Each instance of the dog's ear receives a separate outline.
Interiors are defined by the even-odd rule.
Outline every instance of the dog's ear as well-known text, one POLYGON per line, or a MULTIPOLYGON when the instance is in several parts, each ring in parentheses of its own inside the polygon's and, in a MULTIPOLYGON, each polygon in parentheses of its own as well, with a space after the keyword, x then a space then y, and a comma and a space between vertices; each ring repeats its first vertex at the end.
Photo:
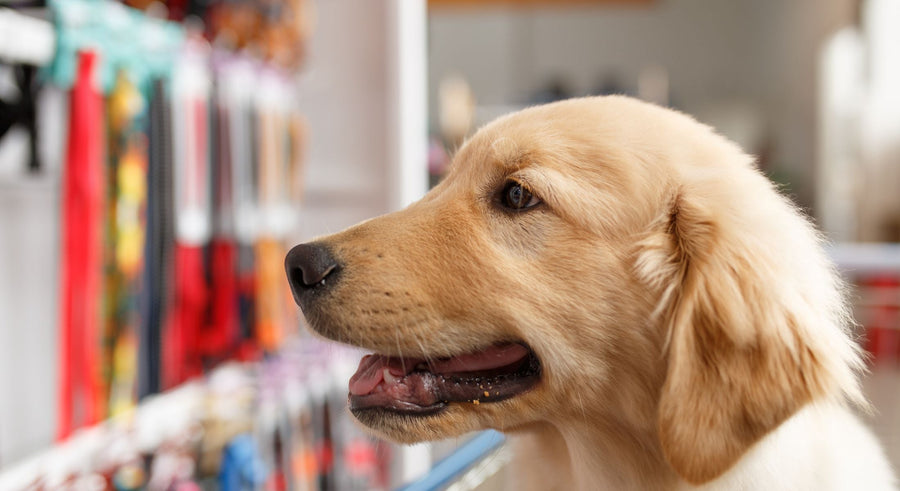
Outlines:
POLYGON ((748 235, 754 230, 719 209, 681 195, 675 198, 661 235, 666 243, 667 290, 659 313, 667 328, 668 370, 659 402, 658 429, 665 456, 676 472, 690 483, 698 484, 710 481, 728 470, 751 446, 797 411, 800 407, 826 391, 828 370, 823 368, 817 348, 809 345, 798 314, 789 307, 778 266, 772 264, 758 246, 760 238, 748 235))

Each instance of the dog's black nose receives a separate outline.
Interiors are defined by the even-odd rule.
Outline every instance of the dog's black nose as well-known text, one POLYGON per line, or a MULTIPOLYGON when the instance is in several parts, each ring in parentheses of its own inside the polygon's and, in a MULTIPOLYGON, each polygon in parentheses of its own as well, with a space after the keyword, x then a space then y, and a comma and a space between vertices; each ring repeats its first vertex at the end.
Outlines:
POLYGON ((299 304, 299 299, 302 294, 311 290, 325 288, 331 275, 333 280, 333 274, 338 270, 339 266, 328 247, 320 243, 307 243, 295 246, 287 255, 285 261, 285 267, 289 282, 295 298, 299 304))

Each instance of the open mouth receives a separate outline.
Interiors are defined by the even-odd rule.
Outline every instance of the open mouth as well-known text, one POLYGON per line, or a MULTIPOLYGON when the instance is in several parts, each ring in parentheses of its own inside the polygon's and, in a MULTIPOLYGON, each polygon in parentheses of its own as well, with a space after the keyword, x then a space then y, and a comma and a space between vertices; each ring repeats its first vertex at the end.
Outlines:
POLYGON ((374 354, 363 357, 356 372, 350 380, 349 394, 350 409, 355 413, 371 410, 384 410, 411 415, 429 415, 438 412, 453 402, 464 402, 476 404, 498 402, 520 394, 532 388, 540 379, 540 362, 529 348, 519 343, 506 343, 491 346, 481 351, 452 357, 429 360, 418 358, 401 358, 374 354))

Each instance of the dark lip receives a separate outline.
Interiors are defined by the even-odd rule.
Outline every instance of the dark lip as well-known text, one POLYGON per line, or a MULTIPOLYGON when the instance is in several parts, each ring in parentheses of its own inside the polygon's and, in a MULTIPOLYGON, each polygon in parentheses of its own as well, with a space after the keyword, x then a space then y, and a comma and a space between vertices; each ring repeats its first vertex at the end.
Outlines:
POLYGON ((405 408, 378 406, 358 407, 354 405, 354 399, 360 399, 360 396, 350 396, 350 410, 360 421, 365 422, 366 419, 373 419, 378 417, 391 416, 402 416, 423 417, 435 415, 446 410, 450 403, 441 402, 428 406, 421 406, 410 404, 405 408))
POLYGON ((422 408, 418 411, 402 411, 394 409, 381 407, 372 407, 361 409, 350 408, 351 414, 363 425, 374 429, 385 428, 404 428, 417 422, 427 422, 431 418, 437 418, 448 409, 449 404, 436 404, 431 406, 422 408))

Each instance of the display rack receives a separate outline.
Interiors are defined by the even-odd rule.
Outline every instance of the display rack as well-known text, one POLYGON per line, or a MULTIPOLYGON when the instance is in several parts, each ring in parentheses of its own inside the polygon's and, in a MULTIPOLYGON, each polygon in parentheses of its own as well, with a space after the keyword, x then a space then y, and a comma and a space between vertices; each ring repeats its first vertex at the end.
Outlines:
MULTIPOLYGON (((209 433, 213 428, 230 427, 224 438, 235 441, 247 434, 263 435, 277 428, 280 415, 299 420, 305 412, 334 400, 333 414, 343 414, 346 400, 346 380, 354 369, 359 352, 322 344, 310 350, 311 342, 295 344, 279 357, 256 364, 234 364, 222 367, 202 379, 193 381, 165 393, 149 397, 134 409, 96 426, 79 431, 62 444, 0 472, 0 489, 16 490, 43 487, 49 489, 96 480, 107 469, 141 456, 154 455, 164 448, 185 445, 202 428, 209 433)), ((367 436, 355 425, 332 421, 328 454, 334 456, 333 469, 328 474, 335 489, 345 490, 399 489, 405 491, 436 491, 458 483, 471 490, 510 461, 510 450, 504 447, 505 438, 496 431, 481 432, 464 441, 432 466, 429 471, 408 481, 409 470, 403 468, 401 447, 388 447, 367 436), (376 458, 389 458, 390 462, 368 462, 366 454, 376 458), (391 475, 377 475, 377 466, 390 470, 391 475), (361 463, 363 467, 355 470, 350 467, 361 463)), ((290 444, 290 439, 283 443, 286 461, 296 460, 304 451, 317 448, 319 444, 310 440, 290 444)), ((261 464, 263 478, 278 470, 279 462, 270 460, 261 464)), ((221 475, 217 478, 221 489, 229 489, 221 475)))
MULTIPOLYGON (((51 15, 44 11, 39 19, 0 7, 0 32, 17 34, 0 42, 0 62, 41 67, 43 80, 53 81, 57 99, 65 99, 76 72, 75 55, 87 48, 100 47, 105 51, 97 66, 96 88, 105 95, 117 91, 117 71, 128 66, 138 90, 146 95, 156 89, 154 78, 173 82, 172 90, 177 93, 178 77, 171 55, 179 52, 186 34, 184 27, 146 16, 107 0, 50 0, 51 15)), ((427 177, 425 163, 424 2, 387 0, 368 4, 383 15, 374 16, 384 24, 365 19, 347 18, 343 23, 360 22, 377 37, 385 41, 378 49, 383 58, 378 68, 386 81, 385 93, 371 99, 385 102, 382 113, 366 115, 383 119, 368 126, 385 130, 385 135, 365 140, 384 141, 385 155, 369 154, 355 165, 375 165, 375 171, 389 176, 375 195, 379 203, 365 205, 366 213, 379 213, 405 205, 424 193, 427 177)), ((39 477, 59 482, 74 473, 86 472, 96 463, 90 456, 102 451, 114 435, 157 426, 144 421, 164 421, 183 431, 187 421, 171 415, 170 407, 190 414, 203 387, 198 369, 157 383, 172 388, 160 395, 150 395, 134 408, 120 409, 111 419, 91 427, 60 435, 60 444, 20 464, 8 465, 21 457, 21 450, 8 459, 0 449, 0 490, 13 483, 34 482, 39 477)), ((267 65, 246 52, 230 53, 217 46, 200 47, 213 55, 202 55, 204 70, 222 71, 238 77, 252 73, 240 83, 229 83, 226 76, 216 79, 215 95, 227 104, 246 102, 248 93, 251 103, 274 114, 290 105, 284 102, 294 99, 295 81, 278 68, 267 65)), ((195 234, 174 231, 192 242, 205 242, 223 226, 246 243, 252 243, 256 253, 269 247, 256 247, 256 241, 267 236, 286 243, 312 233, 309 220, 302 221, 305 231, 299 232, 285 223, 297 221, 296 210, 314 211, 319 204, 313 199, 306 208, 279 198, 280 189, 267 194, 263 183, 253 207, 236 210, 233 216, 195 234)), ((405 480, 431 466, 429 449, 394 448, 399 469, 391 472, 405 480)), ((61 164, 51 157, 41 180, 48 195, 56 192, 61 164)), ((262 352, 277 353, 281 333, 256 339, 262 352)), ((320 10, 323 21, 333 18, 334 9, 353 9, 349 3, 330 2, 320 10)), ((209 223, 202 205, 178 220, 209 223)), ((138 439, 130 445, 141 452, 152 451, 160 443, 138 439)), ((339 65, 348 57, 330 55, 316 57, 318 64, 339 65)), ((188 84, 192 90, 199 89, 207 102, 214 102, 209 85, 188 84)), ((222 362, 211 353, 205 353, 201 371, 222 362)), ((265 267, 266 276, 281 279, 280 255, 277 267, 265 267)), ((343 82, 370 86, 364 77, 340 77, 343 82)), ((286 154, 278 143, 268 142, 268 154, 286 154)), ((315 174, 305 183, 322 197, 315 174)), ((346 119, 361 120, 365 108, 356 108, 346 119)), ((220 128, 214 120, 203 130, 207 137, 220 128)), ((0 427, 0 443, 10 444, 9 432, 0 427)), ((278 187, 286 182, 269 173, 268 182, 278 187)), ((34 182, 33 176, 12 176, 14 182, 34 182)), ((241 351, 228 357, 251 358, 259 355, 241 351)), ((46 303, 46 293, 57 287, 49 283, 41 291, 46 303)), ((38 404, 44 408, 52 406, 45 396, 38 404)), ((277 301, 270 312, 280 311, 285 306, 277 301)), ((189 107, 185 103, 171 108, 175 119, 179 107, 189 107)), ((256 154, 242 160, 259 164, 256 154)), ((234 189, 235 200, 243 196, 241 189, 234 189)), ((55 210, 47 214, 49 219, 58 220, 55 210)), ((274 117, 262 125, 280 124, 274 117)), ((334 112, 333 106, 325 105, 330 117, 334 112)), ((317 168, 322 167, 322 160, 314 156, 317 168)), ((238 134, 254 133, 252 127, 238 134)), ((126 383, 121 393, 131 391, 126 383)), ((239 146, 232 149, 242 156, 239 146)), ((316 119, 315 106, 310 117, 316 119)))

